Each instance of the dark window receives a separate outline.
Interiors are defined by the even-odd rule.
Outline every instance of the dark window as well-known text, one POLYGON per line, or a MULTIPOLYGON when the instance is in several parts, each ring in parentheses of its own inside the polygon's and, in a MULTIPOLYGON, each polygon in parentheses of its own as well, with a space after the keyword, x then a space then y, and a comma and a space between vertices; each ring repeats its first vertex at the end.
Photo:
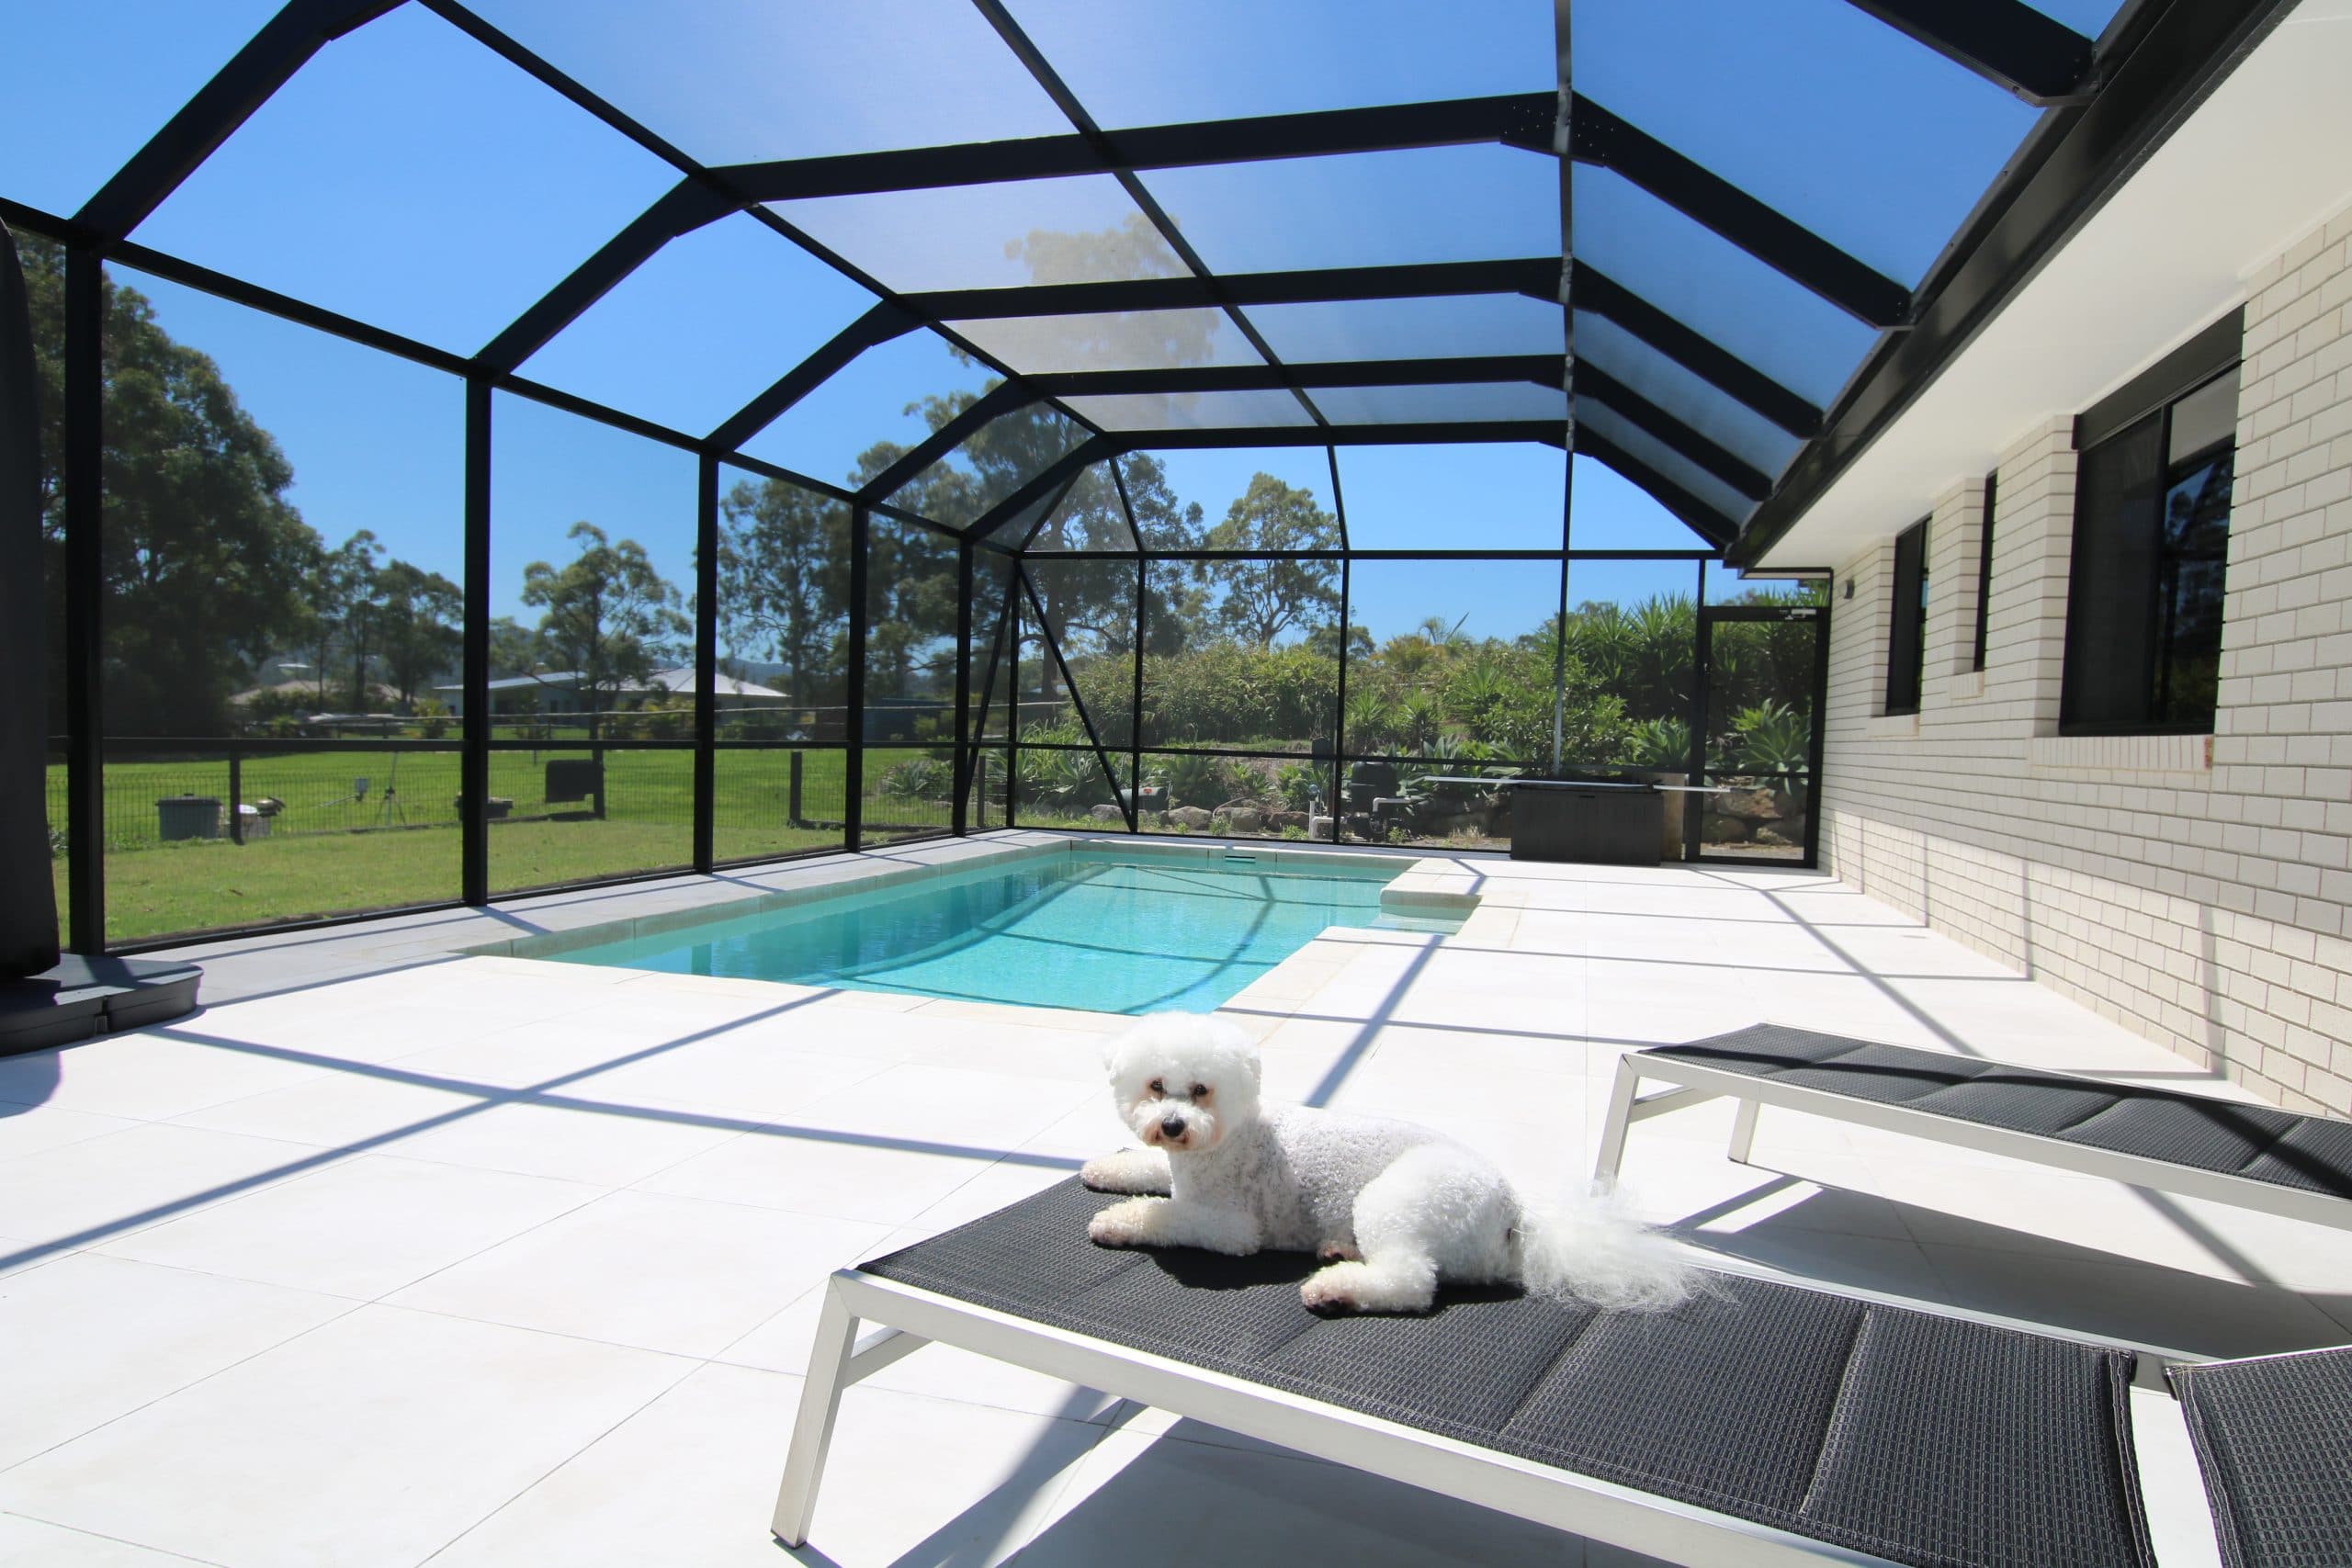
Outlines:
POLYGON ((2211 731, 2215 707, 2234 439, 2236 377, 2233 367, 2081 452, 2061 713, 2061 729, 2078 733, 2211 731))
POLYGON ((1973 650, 1972 669, 1981 672, 1985 667, 1989 618, 1989 599, 1991 583, 1995 523, 1997 501, 1997 470, 1988 471, 1984 479, 1980 538, 1973 650))
POLYGON ((1920 707, 1923 634, 1928 588, 1927 551, 1928 523, 1924 520, 1899 535, 1895 542, 1894 598, 1884 711, 1890 715, 1917 714, 1920 707))

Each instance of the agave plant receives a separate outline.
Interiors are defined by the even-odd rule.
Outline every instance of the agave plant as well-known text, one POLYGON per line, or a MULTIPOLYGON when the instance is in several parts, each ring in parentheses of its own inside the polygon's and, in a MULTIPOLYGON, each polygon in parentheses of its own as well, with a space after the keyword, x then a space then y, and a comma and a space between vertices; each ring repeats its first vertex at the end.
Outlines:
POLYGON ((1802 774, 1809 769, 1812 726, 1808 716, 1786 704, 1769 697, 1757 705, 1741 711, 1735 718, 1734 727, 1738 738, 1742 764, 1761 772, 1802 774))
POLYGON ((1662 717, 1642 721, 1632 726, 1626 750, 1633 766, 1645 770, 1679 770, 1688 768, 1690 755, 1690 731, 1688 723, 1679 718, 1662 717))
POLYGON ((952 774, 947 763, 924 756, 902 761, 885 771, 877 782, 878 792, 885 797, 895 799, 933 799, 946 796, 952 791, 952 774))

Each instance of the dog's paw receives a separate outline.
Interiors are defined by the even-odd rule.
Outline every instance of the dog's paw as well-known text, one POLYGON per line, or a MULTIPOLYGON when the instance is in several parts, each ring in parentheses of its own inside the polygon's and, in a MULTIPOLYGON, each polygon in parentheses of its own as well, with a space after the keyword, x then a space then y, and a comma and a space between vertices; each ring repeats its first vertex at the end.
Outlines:
POLYGON ((1361 1253, 1350 1245, 1335 1241, 1326 1241, 1317 1248, 1316 1257, 1318 1262, 1327 1265, 1345 1261, 1361 1261, 1361 1253))
POLYGON ((1148 1245, 1149 1241, 1147 1211, 1142 1204, 1133 1201, 1114 1206, 1099 1213, 1089 1222, 1088 1233, 1091 1240, 1097 1245, 1113 1247, 1134 1247, 1148 1245))
POLYGON ((1087 1160, 1079 1172, 1082 1185, 1097 1192, 1166 1196, 1170 1184, 1165 1156, 1149 1150, 1127 1149, 1087 1160))
POLYGON ((1334 1316, 1363 1311, 1362 1301, 1344 1273, 1344 1266, 1336 1266, 1318 1272, 1301 1283, 1300 1293, 1303 1303, 1308 1310, 1320 1315, 1334 1316))

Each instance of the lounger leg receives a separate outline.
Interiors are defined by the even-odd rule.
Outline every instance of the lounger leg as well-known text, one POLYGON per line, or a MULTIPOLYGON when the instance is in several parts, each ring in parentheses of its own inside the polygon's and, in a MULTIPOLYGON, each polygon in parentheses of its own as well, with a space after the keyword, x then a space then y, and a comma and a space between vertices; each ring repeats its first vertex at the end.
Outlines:
POLYGON ((1749 1163, 1760 1102, 1753 1100, 1739 1100, 1728 1147, 1728 1158, 1735 1163, 1745 1164, 1749 1163))
POLYGON ((797 1547, 805 1543, 859 1322, 848 1310, 835 1284, 828 1283, 773 1520, 773 1534, 786 1546, 797 1547))
POLYGON ((1632 1055, 1620 1057, 1613 1084, 1608 1113, 1600 1137, 1594 1173, 1594 1180, 1612 1182, 1619 1174, 1633 1109, 1642 1077, 1632 1055))

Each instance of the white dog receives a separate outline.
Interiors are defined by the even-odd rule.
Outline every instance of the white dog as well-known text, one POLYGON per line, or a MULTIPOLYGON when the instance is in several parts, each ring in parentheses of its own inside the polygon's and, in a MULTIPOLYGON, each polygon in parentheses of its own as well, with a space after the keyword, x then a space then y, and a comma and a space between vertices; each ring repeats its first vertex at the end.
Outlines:
POLYGON ((1147 1018, 1106 1049, 1114 1097, 1121 1119, 1146 1145, 1087 1162, 1080 1178, 1095 1190, 1143 1194, 1097 1213, 1089 1228, 1093 1241, 1110 1247, 1191 1246, 1240 1257, 1263 1250, 1313 1251, 1328 1263, 1301 1285, 1303 1302, 1317 1312, 1427 1313, 1442 1282, 1520 1284, 1532 1292, 1614 1308, 1662 1309, 1690 1294, 1692 1273, 1657 1235, 1601 1203, 1540 1213, 1522 1202, 1499 1172, 1472 1150, 1410 1123, 1293 1106, 1260 1107, 1260 1054, 1238 1027, 1213 1017, 1165 1013, 1147 1018))

